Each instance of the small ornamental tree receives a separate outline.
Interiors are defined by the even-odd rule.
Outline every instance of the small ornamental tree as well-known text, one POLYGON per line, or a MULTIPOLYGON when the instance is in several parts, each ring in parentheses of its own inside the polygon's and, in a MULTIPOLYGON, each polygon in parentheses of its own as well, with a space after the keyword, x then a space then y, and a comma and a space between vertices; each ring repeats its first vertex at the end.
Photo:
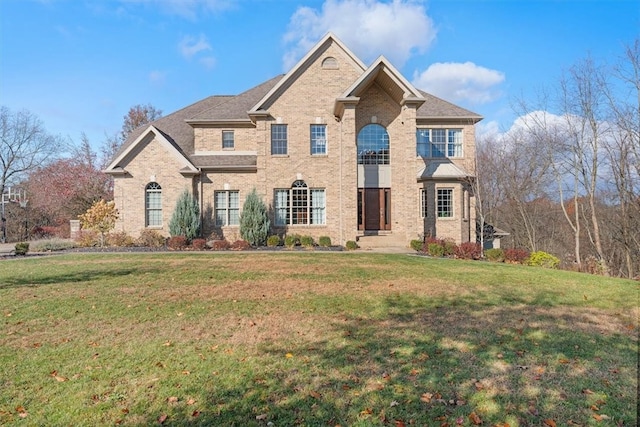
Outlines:
POLYGON ((92 230, 100 233, 100 246, 103 247, 105 240, 105 235, 111 231, 114 227, 119 215, 118 211, 115 207, 115 202, 111 201, 107 202, 102 198, 94 203, 84 214, 79 215, 79 219, 81 223, 82 228, 92 230))
POLYGON ((268 236, 270 225, 270 221, 267 212, 267 207, 259 196, 255 188, 248 195, 244 203, 242 212, 240 218, 240 234, 242 238, 254 246, 264 245, 268 236))
POLYGON ((193 196, 185 189, 178 199, 175 209, 169 224, 169 231, 172 236, 183 236, 190 240, 194 239, 199 235, 200 229, 200 214, 197 202, 193 196))

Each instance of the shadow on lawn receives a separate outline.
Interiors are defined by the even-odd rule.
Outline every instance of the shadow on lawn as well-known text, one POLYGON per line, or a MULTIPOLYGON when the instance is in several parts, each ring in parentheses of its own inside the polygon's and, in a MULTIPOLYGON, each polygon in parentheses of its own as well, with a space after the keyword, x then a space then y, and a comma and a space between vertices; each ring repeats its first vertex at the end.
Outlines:
POLYGON ((511 425, 538 426, 550 418, 560 425, 566 425, 571 421, 582 426, 594 421, 593 416, 601 414, 609 416, 602 425, 635 425, 637 338, 634 331, 626 330, 619 321, 584 310, 510 303, 507 307, 475 305, 473 297, 457 298, 455 306, 448 300, 420 302, 403 295, 386 298, 387 316, 375 319, 347 317, 319 327, 330 331, 328 340, 266 344, 261 347, 261 360, 270 361, 269 365, 243 372, 228 385, 213 378, 204 382, 199 393, 206 396, 206 403, 197 408, 186 406, 172 408, 164 425, 266 426, 269 421, 275 426, 308 425, 350 426, 397 425, 396 421, 417 425, 456 426, 461 417, 463 425, 472 425, 469 416, 474 411, 487 426, 507 422, 511 425))
POLYGON ((112 278, 118 276, 125 276, 133 274, 138 274, 140 270, 130 269, 116 269, 111 267, 108 269, 102 269, 74 271, 56 274, 51 274, 39 276, 30 276, 27 274, 22 274, 18 276, 3 278, 0 284, 0 290, 24 287, 35 287, 43 285, 49 285, 53 284, 60 285, 71 283, 76 283, 98 281, 107 277, 112 278))

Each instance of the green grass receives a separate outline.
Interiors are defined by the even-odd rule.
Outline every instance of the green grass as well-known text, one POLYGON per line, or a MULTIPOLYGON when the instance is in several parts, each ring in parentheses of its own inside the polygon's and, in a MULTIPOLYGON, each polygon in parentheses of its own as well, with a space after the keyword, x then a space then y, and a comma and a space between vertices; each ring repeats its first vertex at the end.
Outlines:
POLYGON ((434 259, 416 256, 354 253, 209 253, 85 254, 30 257, 0 262, 0 381, 0 424, 49 425, 151 425, 163 420, 166 425, 283 426, 459 425, 472 425, 471 412, 482 418, 484 425, 539 426, 549 419, 560 425, 636 426, 637 406, 639 283, 568 272, 491 263, 434 259))

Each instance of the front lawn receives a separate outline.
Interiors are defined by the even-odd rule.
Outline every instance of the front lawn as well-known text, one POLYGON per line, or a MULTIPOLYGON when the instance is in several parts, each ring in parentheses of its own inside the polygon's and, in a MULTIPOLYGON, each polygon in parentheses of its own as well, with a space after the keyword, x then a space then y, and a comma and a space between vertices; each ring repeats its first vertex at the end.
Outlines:
POLYGON ((636 426, 637 406, 639 283, 539 268, 401 255, 351 253, 207 253, 71 254, 0 261, 0 381, 0 424, 33 425, 72 425, 369 426, 562 426, 636 426))

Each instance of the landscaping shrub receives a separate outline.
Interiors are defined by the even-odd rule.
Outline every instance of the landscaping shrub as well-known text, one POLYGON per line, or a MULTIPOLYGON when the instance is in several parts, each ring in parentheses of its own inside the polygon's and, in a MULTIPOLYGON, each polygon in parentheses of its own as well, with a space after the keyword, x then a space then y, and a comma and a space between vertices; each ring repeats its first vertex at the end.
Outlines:
POLYGON ((456 247, 455 254, 456 258, 463 259, 471 259, 476 260, 480 259, 481 255, 481 248, 479 243, 475 242, 464 242, 456 247))
POLYGON ((189 240, 196 238, 198 236, 200 229, 200 216, 198 203, 196 199, 185 189, 181 194, 176 204, 176 206, 169 224, 169 233, 173 236, 182 236, 189 240))
POLYGON ((134 239, 125 232, 121 231, 123 232, 119 232, 109 233, 106 237, 106 241, 108 246, 122 247, 130 247, 135 245, 134 239))
POLYGON ((215 250, 228 250, 231 246, 231 244, 226 240, 222 239, 220 240, 213 240, 211 244, 212 249, 215 250))
POLYGON ((314 246, 314 241, 312 237, 310 236, 301 236, 299 242, 300 240, 300 245, 306 248, 310 248, 314 246))
POLYGON ((236 240, 230 247, 231 250, 247 250, 252 249, 252 246, 248 241, 244 240, 236 240))
POLYGON ((456 255, 458 248, 458 246, 453 241, 449 239, 444 239, 443 242, 444 256, 452 256, 456 255))
POLYGON ((285 235, 285 240, 284 242, 286 247, 291 248, 300 244, 300 237, 296 234, 285 235))
POLYGON ((46 239, 34 241, 30 242, 30 252, 40 252, 57 251, 61 250, 70 249, 76 247, 76 243, 72 240, 68 239, 54 238, 46 239))
POLYGON ((91 230, 99 234, 99 243, 102 248, 104 246, 106 234, 110 232, 115 227, 115 223, 119 216, 118 210, 115 207, 115 202, 101 199, 93 203, 93 205, 83 214, 78 216, 83 229, 91 230))
POLYGON ((526 264, 530 266, 537 266, 545 268, 556 269, 559 267, 560 261, 558 258, 553 255, 543 251, 537 251, 532 253, 527 260, 526 264))
POLYGON ((512 263, 523 264, 527 260, 529 256, 529 252, 525 249, 513 248, 509 248, 504 251, 505 259, 507 262, 512 263))
POLYGON ((139 237, 136 239, 135 244, 138 246, 144 247, 159 248, 165 246, 166 238, 162 234, 155 230, 146 229, 141 232, 139 237))
POLYGON ((172 236, 168 239, 167 243, 167 247, 174 250, 183 249, 187 246, 187 238, 184 236, 172 236))
POLYGON ((280 236, 276 235, 272 235, 268 237, 267 242, 267 246, 269 247, 273 247, 280 246, 282 243, 280 236))
POLYGON ((39 239, 46 239, 56 237, 62 237, 64 233, 63 227, 51 226, 36 226, 31 230, 30 235, 32 238, 39 239))
POLYGON ((98 246, 100 242, 99 241, 100 239, 98 233, 92 230, 80 230, 77 235, 76 240, 77 245, 81 247, 91 247, 98 246))
POLYGON ((20 242, 15 244, 15 254, 18 255, 26 255, 29 250, 29 243, 27 242, 20 242))
POLYGON ((424 242, 421 240, 415 239, 410 241, 410 247, 414 250, 419 252, 423 250, 424 246, 424 242))
POLYGON ((439 243, 428 243, 427 246, 427 252, 430 256, 437 257, 443 257, 445 253, 445 250, 443 244, 439 243))
POLYGON ((244 203, 242 212, 239 220, 240 226, 240 236, 252 245, 256 246, 260 246, 264 244, 267 238, 270 226, 270 220, 269 220, 266 206, 254 188, 248 195, 244 203))
POLYGON ((202 238, 197 238, 192 240, 191 244, 194 250, 204 250, 206 247, 206 239, 202 238))
POLYGON ((359 248, 359 247, 355 241, 350 240, 346 242, 345 246, 347 250, 355 250, 359 248))
POLYGON ((493 248, 485 250, 485 256, 489 261, 494 262, 504 262, 505 260, 505 254, 503 249, 501 248, 493 248))
POLYGON ((333 245, 329 236, 320 236, 318 240, 318 242, 319 246, 324 247, 329 247, 333 245))

